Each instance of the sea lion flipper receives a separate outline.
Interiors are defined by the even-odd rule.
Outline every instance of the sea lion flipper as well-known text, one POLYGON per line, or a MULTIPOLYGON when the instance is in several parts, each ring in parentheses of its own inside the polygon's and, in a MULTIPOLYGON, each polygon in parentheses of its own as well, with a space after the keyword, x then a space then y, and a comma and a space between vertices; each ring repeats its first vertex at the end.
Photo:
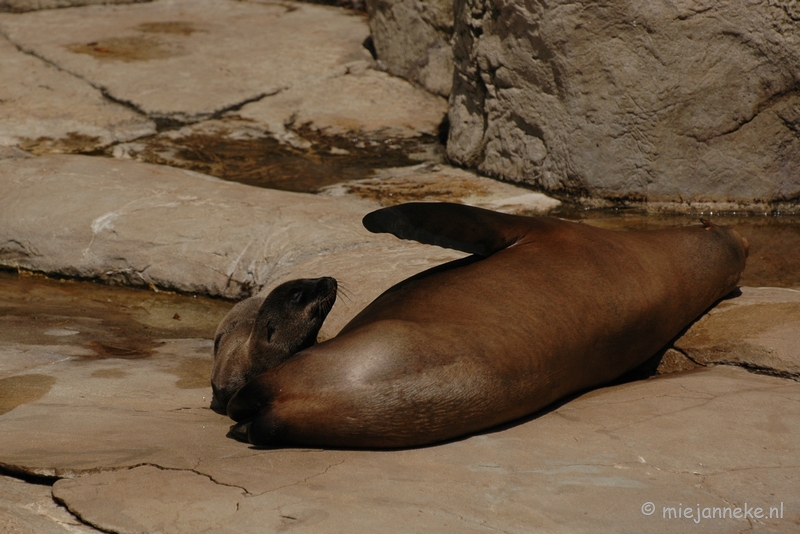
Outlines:
POLYGON ((461 204, 415 202, 379 209, 368 214, 361 220, 366 229, 374 233, 390 233, 399 238, 485 256, 506 248, 518 240, 525 232, 530 230, 530 218, 500 213, 461 204))

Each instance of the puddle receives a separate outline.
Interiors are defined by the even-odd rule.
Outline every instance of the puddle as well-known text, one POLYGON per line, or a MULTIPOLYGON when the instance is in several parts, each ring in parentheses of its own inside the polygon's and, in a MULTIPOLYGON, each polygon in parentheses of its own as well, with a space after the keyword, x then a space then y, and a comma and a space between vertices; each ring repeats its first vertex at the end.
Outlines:
POLYGON ((115 287, 77 281, 58 281, 32 275, 21 275, 0 271, 0 342, 40 345, 68 344, 86 349, 80 359, 139 359, 151 356, 156 348, 162 345, 161 339, 174 338, 195 338, 212 339, 217 325, 233 305, 226 301, 119 287, 115 287))
POLYGON ((373 177, 375 169, 416 165, 422 160, 440 157, 444 149, 436 137, 431 135, 408 139, 368 140, 336 136, 324 136, 305 126, 295 132, 310 144, 310 148, 300 148, 286 144, 266 135, 241 137, 224 128, 214 131, 195 132, 180 136, 170 133, 139 141, 143 146, 129 155, 146 162, 178 167, 253 186, 289 191, 314 193, 325 186, 373 177))
POLYGON ((699 224, 699 217, 707 218, 717 224, 733 227, 748 240, 750 247, 746 268, 740 281, 741 286, 761 287, 770 286, 800 289, 800 215, 756 215, 752 214, 738 215, 729 214, 715 215, 701 213, 689 215, 647 214, 638 210, 580 210, 567 207, 554 212, 556 216, 574 220, 581 220, 589 224, 612 229, 652 229, 699 224))
POLYGON ((199 389, 208 387, 212 369, 212 358, 197 358, 183 358, 177 367, 168 371, 178 377, 178 379, 175 384, 179 389, 199 389))
POLYGON ((48 393, 56 381, 56 378, 47 375, 37 374, 25 374, 0 379, 0 416, 23 404, 29 403, 38 400, 48 393))

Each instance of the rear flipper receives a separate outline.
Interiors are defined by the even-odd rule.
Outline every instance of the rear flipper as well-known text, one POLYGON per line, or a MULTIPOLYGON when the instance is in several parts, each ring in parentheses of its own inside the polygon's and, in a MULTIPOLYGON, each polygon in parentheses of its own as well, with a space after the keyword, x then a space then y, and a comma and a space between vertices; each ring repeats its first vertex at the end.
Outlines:
POLYGON ((513 244, 522 236, 530 232, 531 228, 541 222, 541 218, 511 215, 460 204, 431 202, 427 203, 416 202, 403 204, 376 210, 366 215, 362 221, 366 229, 374 233, 390 233, 400 238, 457 250, 486 257, 513 244))
POLYGON ((272 406, 274 397, 269 380, 271 374, 267 372, 260 375, 251 380, 232 397, 227 406, 227 414, 238 423, 230 428, 229 435, 235 439, 259 446, 267 446, 281 442, 285 429, 273 414, 272 406))
POLYGON ((283 434, 279 431, 280 427, 274 423, 267 408, 253 419, 241 422, 231 426, 229 430, 228 436, 239 441, 246 443, 250 443, 257 446, 270 446, 280 444, 283 440, 283 434))
POLYGON ((269 408, 273 398, 272 392, 265 376, 268 372, 255 377, 236 392, 227 404, 227 415, 232 419, 238 423, 249 421, 258 415, 263 410, 269 408))
POLYGON ((241 442, 248 443, 249 441, 248 437, 248 433, 250 426, 250 422, 243 423, 238 423, 230 427, 229 431, 228 436, 241 442))

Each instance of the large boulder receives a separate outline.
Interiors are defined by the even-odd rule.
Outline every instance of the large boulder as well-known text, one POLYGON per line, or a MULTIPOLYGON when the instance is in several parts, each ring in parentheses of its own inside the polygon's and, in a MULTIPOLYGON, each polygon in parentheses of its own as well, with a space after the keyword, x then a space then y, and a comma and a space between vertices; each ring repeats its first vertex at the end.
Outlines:
POLYGON ((765 202, 796 201, 800 196, 800 94, 800 9, 787 2, 757 3, 675 0, 657 3, 616 0, 601 3, 585 1, 524 2, 520 0, 465 0, 455 3, 455 75, 451 101, 448 155, 453 161, 506 180, 528 183, 549 191, 610 199, 658 202, 765 202))
POLYGON ((367 0, 367 10, 370 16, 370 29, 379 64, 393 74, 414 81, 433 93, 445 96, 449 95, 452 87, 453 71, 452 41, 453 35, 453 0, 367 0))

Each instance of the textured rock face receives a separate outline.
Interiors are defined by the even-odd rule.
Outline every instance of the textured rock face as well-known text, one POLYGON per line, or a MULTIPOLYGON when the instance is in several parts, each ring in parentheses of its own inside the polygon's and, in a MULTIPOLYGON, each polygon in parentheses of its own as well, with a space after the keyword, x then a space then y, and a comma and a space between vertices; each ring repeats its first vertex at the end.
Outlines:
POLYGON ((604 3, 555 1, 545 4, 514 1, 464 0, 456 3, 455 74, 450 114, 451 127, 448 154, 452 160, 506 180, 526 182, 546 189, 607 198, 665 202, 786 201, 800 197, 800 98, 797 89, 800 74, 800 8, 786 2, 749 4, 706 1, 631 2, 619 0, 604 3))
POLYGON ((451 40, 453 35, 453 0, 367 0, 367 7, 370 17, 370 28, 379 61, 390 73, 415 81, 430 91, 443 96, 449 95, 452 87, 453 63, 451 40))

